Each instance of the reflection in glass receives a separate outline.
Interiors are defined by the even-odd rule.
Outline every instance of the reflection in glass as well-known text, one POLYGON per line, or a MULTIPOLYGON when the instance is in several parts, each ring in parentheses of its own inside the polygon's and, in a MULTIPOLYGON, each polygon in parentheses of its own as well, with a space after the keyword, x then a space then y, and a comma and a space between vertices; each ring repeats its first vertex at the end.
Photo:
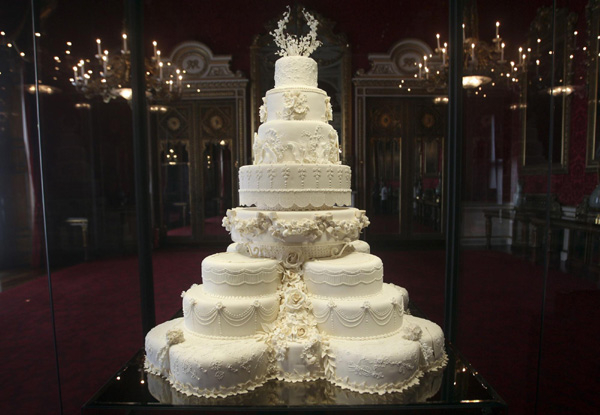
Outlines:
POLYGON ((190 217, 190 195, 189 166, 188 143, 184 140, 177 142, 165 142, 161 151, 162 180, 163 222, 166 227, 167 236, 192 236, 192 231, 190 217))
POLYGON ((550 160, 555 173, 566 172, 568 157, 570 122, 570 105, 573 90, 572 77, 573 30, 577 16, 566 9, 558 9, 554 17, 552 7, 543 7, 538 10, 536 18, 532 23, 528 39, 527 48, 528 54, 526 59, 527 71, 525 75, 526 86, 522 93, 522 116, 524 143, 522 164, 523 162, 524 172, 535 173, 543 172, 550 160), (552 108, 552 115, 548 118, 548 108, 552 108), (556 26, 552 25, 552 18, 556 18, 556 26))
POLYGON ((222 220, 226 213, 226 210, 232 207, 232 181, 231 177, 232 165, 232 153, 230 147, 230 140, 221 140, 217 142, 213 141, 208 141, 204 144, 201 158, 202 162, 203 189, 204 235, 224 235, 227 233, 221 225, 222 220))

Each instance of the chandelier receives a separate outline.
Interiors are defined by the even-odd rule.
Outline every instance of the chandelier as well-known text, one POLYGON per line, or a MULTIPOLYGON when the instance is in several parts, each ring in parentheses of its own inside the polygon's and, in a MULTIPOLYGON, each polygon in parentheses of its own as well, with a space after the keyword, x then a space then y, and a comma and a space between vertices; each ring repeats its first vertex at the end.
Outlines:
MULTIPOLYGON (((479 39, 477 11, 474 0, 469 7, 465 9, 465 21, 462 25, 463 71, 462 83, 464 89, 475 89, 479 90, 486 85, 494 86, 498 85, 507 86, 519 82, 519 74, 526 69, 526 60, 527 56, 520 47, 518 62, 507 60, 505 56, 506 45, 500 34, 500 22, 496 20, 495 31, 495 37, 489 42, 479 39)), ((446 89, 448 84, 449 62, 449 49, 447 43, 441 43, 440 34, 436 34, 437 46, 434 50, 434 54, 423 56, 422 61, 418 63, 418 73, 414 76, 423 82, 426 90, 446 89)))
MULTIPOLYGON (((73 76, 70 80, 73 86, 88 98, 101 97, 106 104, 111 100, 121 97, 127 100, 131 100, 132 90, 130 85, 131 77, 131 55, 128 47, 126 34, 122 34, 122 49, 117 53, 111 53, 107 50, 103 50, 101 38, 96 40, 97 52, 93 59, 81 59, 73 68, 73 76)), ((153 41, 154 56, 145 59, 145 68, 146 94, 147 98, 154 102, 166 102, 178 99, 181 95, 182 89, 183 71, 174 67, 169 61, 164 60, 161 56, 161 51, 157 49, 157 42, 153 41)))

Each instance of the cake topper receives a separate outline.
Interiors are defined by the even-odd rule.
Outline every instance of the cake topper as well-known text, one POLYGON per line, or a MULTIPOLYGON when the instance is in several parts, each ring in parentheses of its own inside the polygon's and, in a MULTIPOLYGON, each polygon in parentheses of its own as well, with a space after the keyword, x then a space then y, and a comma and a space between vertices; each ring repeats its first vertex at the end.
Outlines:
POLYGON ((303 9, 302 12, 310 29, 308 34, 300 37, 289 33, 284 33, 285 27, 289 21, 290 13, 290 7, 289 5, 284 13, 282 19, 278 21, 278 27, 270 33, 274 38, 276 44, 280 49, 277 54, 283 57, 288 56, 308 56, 323 43, 317 39, 317 27, 319 23, 312 14, 303 9))

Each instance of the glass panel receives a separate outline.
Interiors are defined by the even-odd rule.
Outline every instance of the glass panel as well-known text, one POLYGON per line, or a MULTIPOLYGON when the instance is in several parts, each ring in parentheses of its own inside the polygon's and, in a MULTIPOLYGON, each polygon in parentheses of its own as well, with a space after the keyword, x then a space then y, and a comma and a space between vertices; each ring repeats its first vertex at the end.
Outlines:
MULTIPOLYGON (((6 357, 1 374, 0 413, 61 413, 60 396, 53 331, 55 327, 52 314, 59 301, 52 305, 50 283, 53 283, 55 299, 60 282, 48 278, 43 210, 43 181, 41 176, 39 139, 37 126, 38 106, 36 91, 36 72, 40 67, 35 55, 34 40, 41 41, 34 34, 33 19, 29 2, 13 2, 5 7, 0 17, 0 334, 0 353, 6 357)), ((40 84, 39 98, 42 102, 52 90, 45 90, 40 84)))
MULTIPOLYGON (((118 94, 117 87, 128 88, 129 56, 123 43, 124 2, 118 1, 95 3, 63 2, 59 1, 36 9, 36 18, 40 23, 37 54, 40 86, 49 86, 54 93, 40 95, 40 123, 44 172, 46 216, 48 228, 47 238, 56 313, 56 337, 64 413, 77 413, 85 402, 113 371, 138 350, 143 338, 141 331, 137 247, 135 191, 132 127, 132 112, 129 102, 118 94), (116 86, 117 77, 124 83, 116 86)), ((36 336, 28 336, 29 342, 39 348, 36 336)), ((35 366, 50 359, 34 358, 35 366)), ((20 319, 30 321, 26 313, 20 319)))
MULTIPOLYGON (((599 314, 598 277, 600 241, 596 227, 600 213, 597 167, 598 1, 542 1, 493 3, 467 0, 464 18, 465 74, 461 196, 461 254, 457 343, 458 354, 440 392, 428 403, 461 406, 492 391, 478 376, 482 375, 507 402, 513 413, 591 413, 597 406, 598 337, 591 329, 599 314), (459 389, 466 375, 477 394, 459 389), (461 354, 474 364, 463 366, 461 354)), ((74 413, 110 378, 112 387, 120 388, 114 373, 134 355, 134 384, 146 380, 135 360, 143 343, 139 306, 135 189, 131 105, 119 94, 128 92, 127 77, 106 76, 110 71, 128 73, 127 43, 123 43, 124 1, 97 3, 60 0, 33 11, 40 30, 35 56, 28 5, 11 6, 9 17, 0 20, 0 159, 0 307, 4 355, 17 356, 4 380, 9 392, 0 404, 5 411, 56 412, 60 410, 52 341, 51 304, 56 311, 56 337, 64 413, 74 413), (40 170, 36 150, 43 159, 47 235, 43 235, 40 170), (34 63, 38 65, 40 118, 36 118, 37 99, 22 87, 35 84, 34 63), (44 268, 46 246, 55 303, 50 303, 44 268), (35 388, 37 400, 27 399, 23 392, 35 388), (37 148, 37 121, 41 130, 42 151, 37 148), (29 366, 36 361, 35 377, 29 366)), ((314 5, 327 19, 327 52, 320 56, 322 65, 331 64, 320 85, 332 97, 333 124, 340 135, 341 159, 353 169, 354 206, 365 209, 372 220, 365 237, 385 265, 385 281, 407 287, 414 309, 440 325, 444 318, 445 233, 447 148, 447 6, 367 2, 350 4, 343 12, 330 5, 314 5)), ((149 77, 149 166, 153 237, 157 321, 169 319, 181 306, 180 292, 201 281, 199 265, 205 256, 224 251, 231 238, 220 224, 226 209, 238 206, 238 167, 251 163, 252 134, 258 129, 260 108, 274 59, 261 59, 269 48, 268 34, 287 3, 260 9, 250 2, 218 3, 199 9, 195 2, 151 2, 145 2, 145 40, 149 77), (185 69, 180 81, 175 68, 185 69), (161 48, 164 66, 157 64, 161 48)))
MULTIPOLYGON (((531 49, 529 29, 543 4, 521 4, 506 2, 494 7, 482 2, 468 1, 465 8, 465 75, 481 74, 488 77, 488 82, 478 87, 465 86, 463 94, 464 113, 462 219, 462 241, 457 346, 466 355, 506 401, 512 413, 535 413, 541 312, 545 275, 544 265, 536 254, 544 233, 534 234, 531 219, 545 218, 548 210, 545 168, 536 171, 537 176, 527 175, 528 163, 524 163, 525 134, 530 125, 526 113, 533 109, 548 132, 549 105, 531 104, 526 99, 527 88, 532 82, 531 70, 535 72, 536 48, 531 49)), ((551 31, 551 22, 544 28, 551 31)))
POLYGON ((587 414, 595 411, 598 404, 597 390, 600 386, 600 381, 591 367, 598 366, 598 358, 595 351, 600 349, 600 335, 593 329, 600 316, 600 294, 598 282, 599 260, 598 207, 594 202, 598 184, 597 157, 593 154, 594 146, 588 145, 586 154, 586 140, 595 135, 595 112, 593 108, 597 105, 596 82, 592 82, 588 89, 588 80, 597 77, 596 66, 598 58, 598 1, 575 3, 567 1, 557 1, 555 30, 557 39, 556 44, 554 89, 555 105, 554 123, 559 126, 569 123, 567 140, 560 140, 560 132, 555 133, 554 148, 564 142, 568 145, 568 171, 563 175, 552 174, 552 192, 561 206, 561 218, 551 217, 547 231, 548 268, 541 332, 541 348, 538 399, 538 413, 558 413, 587 414), (586 112, 591 119, 584 121, 586 112))
MULTIPOLYGON (((594 221, 596 217, 588 198, 598 179, 586 171, 586 123, 577 121, 588 109, 585 69, 595 52, 586 52, 593 44, 586 29, 585 3, 565 2, 550 3, 486 5, 479 8, 477 17, 482 40, 494 37, 494 22, 498 21, 506 58, 514 62, 510 83, 465 90, 464 181, 463 240, 458 346, 495 387, 514 413, 587 413, 591 411, 593 389, 599 387, 589 369, 589 363, 598 359, 591 354, 598 348, 598 337, 579 328, 593 322, 599 304, 593 250, 597 248, 594 221), (518 7, 519 13, 504 17, 518 7), (517 369, 507 376, 508 366, 517 369)), ((474 8, 466 7, 466 15, 472 17, 474 8)))

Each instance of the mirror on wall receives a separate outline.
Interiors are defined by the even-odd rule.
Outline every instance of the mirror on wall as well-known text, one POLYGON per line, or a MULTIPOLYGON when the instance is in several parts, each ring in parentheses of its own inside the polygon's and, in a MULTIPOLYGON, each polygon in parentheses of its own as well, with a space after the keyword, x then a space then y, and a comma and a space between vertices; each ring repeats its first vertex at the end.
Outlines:
POLYGON ((202 225, 204 235, 218 236, 227 234, 221 224, 227 210, 233 207, 232 202, 233 187, 232 178, 232 161, 231 140, 206 140, 202 145, 201 163, 202 177, 203 220, 202 225))
POLYGON ((590 0, 587 10, 588 38, 587 52, 588 60, 588 117, 587 140, 586 165, 588 169, 596 170, 600 164, 600 131, 599 114, 600 106, 598 106, 598 90, 600 83, 598 78, 600 75, 599 69, 600 37, 600 0, 590 0))
POLYGON ((163 202, 163 222, 166 229, 166 234, 170 237, 181 236, 190 237, 192 234, 190 211, 190 168, 188 146, 188 140, 179 140, 174 142, 165 141, 161 142, 160 159, 161 157, 161 174, 162 178, 161 189, 161 194, 163 202))
POLYGON ((570 106, 574 90, 573 83, 573 73, 574 31, 577 15, 564 8, 558 9, 553 13, 552 7, 541 7, 530 27, 526 49, 524 50, 527 70, 523 75, 525 81, 521 96, 523 149, 522 162, 524 174, 544 174, 550 161, 553 173, 566 173, 568 168, 568 155, 570 131, 570 106), (550 121, 547 117, 550 110, 550 121))

